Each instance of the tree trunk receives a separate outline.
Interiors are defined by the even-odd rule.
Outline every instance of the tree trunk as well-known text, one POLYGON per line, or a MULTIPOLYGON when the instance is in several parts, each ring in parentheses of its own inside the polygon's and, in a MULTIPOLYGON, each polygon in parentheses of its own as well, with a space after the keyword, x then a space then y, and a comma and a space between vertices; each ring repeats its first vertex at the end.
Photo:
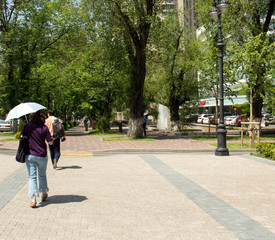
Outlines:
POLYGON ((252 94, 253 100, 252 106, 253 112, 253 117, 256 118, 261 118, 261 114, 263 105, 263 97, 265 93, 264 92, 262 89, 263 83, 258 80, 256 86, 253 86, 251 94, 252 94))
POLYGON ((18 131, 18 124, 17 119, 13 119, 12 122, 12 130, 14 134, 18 131))
POLYGON ((143 116, 142 118, 138 118, 134 119, 131 118, 129 122, 129 127, 127 135, 129 137, 134 137, 139 138, 143 136, 143 116))
POLYGON ((130 101, 130 116, 129 127, 128 134, 127 132, 128 137, 133 137, 137 138, 143 136, 143 127, 144 103, 143 99, 144 89, 144 84, 146 72, 146 65, 145 44, 144 46, 136 49, 136 56, 134 62, 134 69, 132 73, 131 92, 130 91, 131 96, 130 101))
MULTIPOLYGON (((250 122, 253 122, 253 105, 254 101, 253 96, 253 89, 251 85, 250 90, 250 122)), ((253 126, 254 128, 253 124, 250 124, 249 130, 250 129, 249 133, 250 139, 250 147, 253 147, 254 145, 254 131, 253 126)))
POLYGON ((132 23, 130 18, 127 12, 123 12, 125 8, 120 5, 120 1, 114 1, 115 6, 117 7, 118 13, 120 16, 123 24, 128 35, 125 39, 126 47, 128 52, 128 56, 132 70, 130 86, 130 115, 129 130, 127 135, 131 137, 142 137, 143 131, 143 124, 144 104, 143 100, 144 88, 144 84, 146 73, 146 47, 149 35, 151 25, 150 18, 154 15, 154 11, 155 0, 148 0, 144 1, 134 1, 134 6, 143 11, 138 11, 139 14, 136 15, 136 19, 132 23))
POLYGON ((8 57, 8 77, 7 81, 8 87, 8 95, 7 99, 8 101, 8 106, 10 109, 14 107, 17 103, 18 104, 17 100, 16 89, 15 91, 16 86, 14 78, 14 68, 15 70, 14 64, 14 60, 12 55, 8 57))
POLYGON ((110 100, 108 96, 107 95, 106 100, 103 105, 102 116, 107 117, 105 118, 110 119, 111 117, 111 108, 110 103, 111 105, 111 98, 110 100))
POLYGON ((173 104, 171 103, 169 107, 170 111, 171 119, 172 122, 178 122, 180 120, 179 111, 179 106, 175 104, 173 104))
MULTIPOLYGON (((254 84, 252 84, 252 90, 251 92, 253 99, 252 107, 253 111, 253 118, 261 118, 264 96, 265 96, 265 91, 264 87, 265 83, 264 77, 266 72, 266 68, 265 67, 260 65, 260 63, 255 63, 254 68, 258 70, 255 73, 256 78, 254 84)), ((261 49, 259 49, 258 52, 261 52, 261 49)))

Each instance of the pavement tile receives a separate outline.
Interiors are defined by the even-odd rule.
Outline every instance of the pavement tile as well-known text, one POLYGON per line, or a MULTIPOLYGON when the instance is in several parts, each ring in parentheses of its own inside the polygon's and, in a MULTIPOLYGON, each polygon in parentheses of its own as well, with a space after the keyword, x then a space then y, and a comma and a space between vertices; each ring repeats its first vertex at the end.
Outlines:
MULTIPOLYGON (((275 239, 275 208, 275 191, 273 185, 275 178, 275 162, 268 162, 259 158, 253 158, 246 154, 234 154, 228 157, 215 157, 212 146, 198 146, 196 141, 171 136, 152 142, 102 142, 99 136, 80 135, 80 128, 73 130, 62 145, 63 154, 55 171, 49 163, 47 173, 49 188, 49 197, 35 209, 29 208, 28 189, 28 183, 23 174, 15 174, 23 165, 16 162, 12 151, 4 151, 0 153, 0 162, 5 170, 0 170, 0 191, 2 197, 10 198, 0 209, 0 239, 79 239, 108 240, 112 239, 123 240, 214 240, 234 240, 238 239, 249 240, 275 239), (208 150, 213 151, 208 153, 197 152, 189 153, 178 153, 174 152, 159 154, 152 152, 148 154, 140 153, 132 154, 107 152, 113 149, 157 150, 161 149, 208 150), (17 185, 16 181, 21 181, 22 185, 12 197, 4 192, 17 185), (250 232, 256 231, 269 237, 263 238, 251 237, 250 232), (246 218, 246 224, 235 217, 240 215, 246 218), (234 209, 231 215, 225 214, 227 209, 234 209), (214 200, 224 205, 213 206, 214 200), (229 227, 231 221, 235 223, 234 228, 229 227), (250 225, 258 228, 249 230, 250 225), (183 188, 187 183, 190 189, 183 188), (6 181, 13 177, 15 181, 6 181), (96 152, 104 152, 97 156, 96 152), (1 182, 9 182, 4 186, 1 182)), ((16 148, 14 142, 11 150, 16 148)))
MULTIPOLYGON (((195 140, 185 138, 185 137, 167 133, 161 132, 152 131, 148 131, 147 136, 152 137, 158 139, 155 141, 102 141, 102 138, 110 137, 114 137, 113 135, 105 136, 99 136, 87 135, 84 130, 84 126, 80 125, 75 128, 67 131, 67 140, 61 143, 61 151, 68 152, 91 152, 129 150, 136 151, 134 150, 143 151, 149 150, 162 151, 180 150, 178 151, 203 150, 214 151, 216 147, 214 147, 209 144, 201 143, 195 140)), ((16 150, 18 146, 18 141, 8 141, 6 142, 0 142, 0 149, 11 149, 16 150)))

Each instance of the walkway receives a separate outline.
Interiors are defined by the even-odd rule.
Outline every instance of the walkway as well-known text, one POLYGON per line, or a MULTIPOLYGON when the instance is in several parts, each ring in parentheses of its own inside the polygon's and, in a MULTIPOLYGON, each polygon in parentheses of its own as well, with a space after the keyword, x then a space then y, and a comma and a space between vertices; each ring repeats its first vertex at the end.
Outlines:
MULTIPOLYGON (((61 148, 62 152, 84 152, 93 153, 105 151, 128 152, 144 151, 159 152, 159 151, 164 152, 178 151, 182 152, 195 151, 209 151, 214 152, 216 147, 210 145, 210 144, 203 142, 199 142, 195 140, 189 139, 185 137, 160 132, 152 131, 148 131, 147 137, 152 137, 158 139, 155 141, 103 141, 102 138, 111 137, 117 137, 116 135, 102 136, 98 136, 88 135, 85 133, 83 124, 67 131, 67 140, 61 143, 61 148)), ((0 142, 0 149, 12 149, 16 150, 18 143, 16 142, 0 142)))
MULTIPOLYGON (((137 145, 120 145, 120 152, 110 151, 114 146, 106 145, 100 141, 100 137, 87 136, 79 127, 68 132, 68 139, 62 145, 63 154, 55 171, 49 162, 47 173, 50 191, 48 199, 35 209, 29 208, 27 171, 25 165, 15 162, 13 149, 5 150, 0 145, 0 240, 7 240, 45 240, 67 239, 80 240, 86 239, 97 240, 236 240, 275 240, 275 161, 272 161, 250 156, 246 153, 232 153, 227 157, 218 157, 212 152, 195 152, 193 142, 183 138, 166 139, 155 141, 159 143, 155 148, 163 147, 178 150, 181 146, 186 152, 176 152, 159 153, 152 151, 145 145, 138 145, 141 142, 133 142, 137 145), (132 154, 121 151, 130 147, 140 150, 132 154), (194 151, 188 153, 186 145, 194 151), (147 154, 140 149, 146 149, 147 154)), ((197 149, 207 150, 206 146, 197 146, 197 149)), ((148 145, 155 142, 146 142, 148 145)))
POLYGON ((25 239, 29 240, 34 239, 59 239, 124 240, 180 240, 238 240, 275 240, 275 191, 274 187, 275 177, 275 162, 265 160, 244 155, 234 155, 227 157, 217 157, 210 153, 141 154, 111 154, 89 157, 72 157, 64 156, 60 159, 59 168, 55 171, 49 164, 48 169, 49 198, 35 209, 29 207, 27 176, 25 166, 16 162, 13 156, 0 154, 1 165, 0 178, 0 240, 25 239))

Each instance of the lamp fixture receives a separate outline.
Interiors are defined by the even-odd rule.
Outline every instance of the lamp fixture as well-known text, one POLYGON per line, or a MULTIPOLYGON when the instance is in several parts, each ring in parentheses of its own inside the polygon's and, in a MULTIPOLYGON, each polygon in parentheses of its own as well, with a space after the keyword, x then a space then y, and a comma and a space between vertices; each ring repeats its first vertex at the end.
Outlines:
POLYGON ((227 12, 230 7, 230 3, 229 2, 225 0, 221 0, 221 2, 220 0, 217 6, 219 10, 223 13, 227 12))

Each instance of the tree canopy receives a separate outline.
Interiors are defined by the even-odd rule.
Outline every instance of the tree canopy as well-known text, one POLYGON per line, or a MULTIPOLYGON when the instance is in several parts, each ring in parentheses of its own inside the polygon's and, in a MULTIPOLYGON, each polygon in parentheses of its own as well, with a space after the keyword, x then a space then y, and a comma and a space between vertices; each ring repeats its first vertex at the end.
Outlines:
MULTIPOLYGON (((206 90, 217 97, 217 26, 210 20, 208 13, 211 7, 212 0, 196 0, 200 24, 205 30, 203 39, 198 39, 185 29, 178 12, 171 12, 165 19, 161 19, 162 0, 106 0, 100 1, 77 0, 40 0, 34 1, 20 0, 14 1, 2 0, 0 7, 0 108, 2 116, 20 102, 32 101, 41 103, 49 109, 54 109, 60 117, 67 119, 86 116, 92 119, 106 118, 110 119, 113 111, 123 111, 128 109, 130 117, 130 125, 128 136, 142 137, 143 115, 149 102, 161 103, 169 107, 172 121, 178 122, 181 117, 178 111, 185 102, 192 106, 198 101, 199 93, 206 90), (200 69, 199 76, 204 80, 198 84, 197 73, 200 69)), ((247 87, 252 89, 254 118, 260 116, 263 102, 274 98, 274 37, 270 32, 275 0, 231 0, 231 9, 222 18, 225 45, 225 83, 232 86, 240 79, 246 79, 247 87)), ((225 86, 225 95, 232 96, 232 88, 225 86)))

